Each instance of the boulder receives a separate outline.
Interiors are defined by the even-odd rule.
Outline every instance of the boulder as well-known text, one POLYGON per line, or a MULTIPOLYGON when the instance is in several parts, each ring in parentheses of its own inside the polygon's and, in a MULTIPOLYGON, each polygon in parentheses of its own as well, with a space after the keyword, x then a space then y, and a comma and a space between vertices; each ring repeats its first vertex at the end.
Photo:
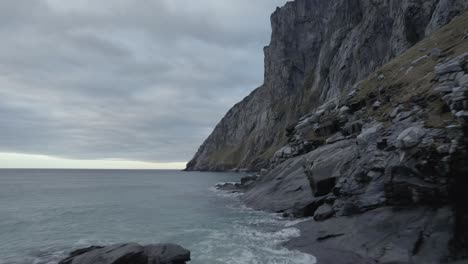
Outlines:
POLYGON ((328 204, 325 203, 322 205, 315 211, 313 219, 317 221, 322 221, 327 219, 333 216, 334 212, 333 207, 328 204))
POLYGON ((379 123, 377 123, 371 127, 364 130, 357 136, 357 143, 360 145, 367 145, 371 143, 372 141, 376 140, 380 131, 380 130, 384 128, 383 124, 379 123))
POLYGON ((60 261, 59 264, 183 264, 190 261, 190 251, 187 250, 178 245, 172 244, 157 244, 144 246, 134 243, 129 243, 125 244, 117 244, 104 247, 98 246, 94 246, 73 251, 68 257, 60 261))
POLYGON ((456 61, 452 62, 450 62, 436 66, 436 73, 439 75, 441 75, 449 73, 462 71, 462 69, 460 63, 456 61))
POLYGON ((254 175, 252 176, 246 176, 241 178, 241 184, 243 185, 247 185, 257 180, 258 178, 258 177, 254 175))
POLYGON ((397 138, 397 147, 404 149, 408 149, 417 146, 422 140, 425 134, 425 132, 423 128, 414 126, 406 129, 401 132, 397 138))

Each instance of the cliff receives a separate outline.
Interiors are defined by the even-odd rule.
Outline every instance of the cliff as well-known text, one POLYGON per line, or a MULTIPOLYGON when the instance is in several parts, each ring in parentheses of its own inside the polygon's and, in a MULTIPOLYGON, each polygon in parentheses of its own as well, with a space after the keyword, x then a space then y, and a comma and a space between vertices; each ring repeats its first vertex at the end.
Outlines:
POLYGON ((354 84, 363 79, 380 67, 447 23, 468 6, 465 0, 392 1, 376 0, 341 0, 333 1, 311 0, 295 0, 276 10, 271 16, 272 34, 270 45, 264 48, 265 58, 265 70, 264 83, 229 111, 202 145, 194 157, 187 165, 187 170, 226 170, 243 168, 257 171, 269 165, 269 161, 277 150, 287 142, 290 129, 301 117, 326 102, 352 90, 354 84))
POLYGON ((464 12, 452 21, 353 86, 351 90, 325 103, 302 117, 289 129, 287 143, 275 153, 268 166, 255 177, 244 178, 240 184, 220 186, 225 190, 245 192, 240 198, 252 208, 281 213, 286 217, 310 217, 295 227, 301 229, 301 236, 286 243, 287 247, 304 251, 317 257, 320 264, 376 263, 465 263, 468 259, 468 177, 468 34, 468 12, 464 12))

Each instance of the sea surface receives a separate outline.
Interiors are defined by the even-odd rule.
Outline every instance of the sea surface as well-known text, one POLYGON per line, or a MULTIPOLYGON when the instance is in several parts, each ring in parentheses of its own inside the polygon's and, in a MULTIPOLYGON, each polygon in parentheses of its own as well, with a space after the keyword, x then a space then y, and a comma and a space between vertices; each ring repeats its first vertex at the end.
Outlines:
POLYGON ((236 195, 216 191, 213 187, 216 183, 237 181, 243 175, 231 173, 210 173, 155 170, 142 171, 136 170, 0 170, 0 264, 55 264, 71 250, 92 245, 103 245, 125 242, 149 243, 168 242, 177 243, 192 251, 192 264, 259 263, 315 263, 315 257, 283 248, 280 244, 288 239, 299 235, 299 231, 292 226, 294 222, 283 219, 277 215, 252 210, 243 206, 236 195))

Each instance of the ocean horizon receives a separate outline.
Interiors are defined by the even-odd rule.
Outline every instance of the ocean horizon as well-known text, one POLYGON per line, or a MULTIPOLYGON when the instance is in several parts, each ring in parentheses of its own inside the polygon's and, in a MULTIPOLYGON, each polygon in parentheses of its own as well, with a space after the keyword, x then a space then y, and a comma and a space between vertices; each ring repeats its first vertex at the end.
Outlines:
POLYGON ((145 244, 150 243, 177 243, 192 250, 192 263, 309 263, 313 256, 285 249, 281 246, 282 242, 299 235, 298 230, 288 226, 295 222, 282 218, 278 215, 252 210, 242 205, 237 195, 219 191, 212 187, 217 183, 238 181, 245 174, 235 173, 184 172, 176 170, 43 169, 0 169, 0 233, 2 237, 2 244, 0 248, 0 264, 55 264, 74 249, 95 245, 103 245, 133 242, 145 244))

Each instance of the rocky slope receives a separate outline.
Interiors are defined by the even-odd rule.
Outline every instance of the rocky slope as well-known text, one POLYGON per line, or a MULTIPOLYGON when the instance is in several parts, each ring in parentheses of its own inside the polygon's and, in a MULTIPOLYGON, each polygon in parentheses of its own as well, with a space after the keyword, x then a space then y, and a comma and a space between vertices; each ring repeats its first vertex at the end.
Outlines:
POLYGON ((448 22, 468 6, 467 0, 405 0, 397 1, 375 0, 340 0, 334 1, 312 0, 295 0, 276 10, 271 17, 272 31, 271 44, 264 49, 265 57, 265 73, 264 84, 231 109, 200 148, 193 159, 187 166, 187 170, 224 170, 245 168, 251 170, 258 170, 268 165, 269 160, 280 146, 287 142, 288 129, 302 116, 326 102, 352 90, 353 85, 367 76, 381 66, 448 22))
POLYGON ((286 246, 316 255, 319 264, 364 263, 448 263, 455 261, 468 262, 468 180, 468 12, 461 15, 358 83, 348 92, 332 99, 302 117, 289 129, 287 143, 275 153, 268 168, 263 169, 257 177, 246 178, 239 186, 226 185, 221 187, 245 192, 242 199, 253 208, 281 213, 285 216, 312 217, 297 226, 302 231, 300 237, 288 242, 286 246))

